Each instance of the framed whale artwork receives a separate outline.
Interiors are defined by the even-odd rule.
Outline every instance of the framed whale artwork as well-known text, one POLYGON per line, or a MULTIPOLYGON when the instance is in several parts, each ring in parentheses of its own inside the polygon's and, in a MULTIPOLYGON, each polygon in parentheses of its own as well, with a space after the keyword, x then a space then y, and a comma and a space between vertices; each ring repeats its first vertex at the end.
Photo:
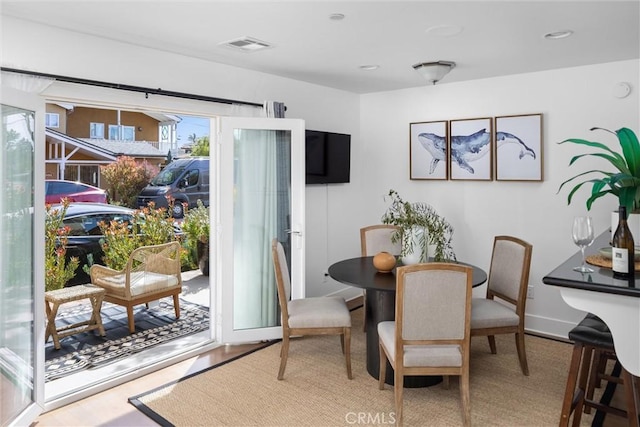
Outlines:
POLYGON ((494 138, 496 145, 496 180, 513 181, 543 181, 543 173, 542 114, 527 114, 495 117, 495 133, 494 138))
POLYGON ((448 161, 451 180, 493 180, 493 144, 492 117, 480 118, 453 120, 449 121, 449 152, 448 161))
POLYGON ((431 121, 427 122, 410 123, 410 179, 415 180, 446 180, 448 176, 447 147, 448 133, 448 121, 431 121))

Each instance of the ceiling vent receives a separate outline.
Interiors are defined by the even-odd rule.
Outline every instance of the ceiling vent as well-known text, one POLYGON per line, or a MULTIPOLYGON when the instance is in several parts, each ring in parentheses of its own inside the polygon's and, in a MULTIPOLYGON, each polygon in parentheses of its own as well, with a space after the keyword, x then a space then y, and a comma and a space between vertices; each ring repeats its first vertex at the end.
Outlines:
POLYGON ((250 37, 245 36, 240 38, 227 41, 220 43, 220 45, 245 52, 254 52, 260 50, 267 49, 273 47, 269 43, 250 37))

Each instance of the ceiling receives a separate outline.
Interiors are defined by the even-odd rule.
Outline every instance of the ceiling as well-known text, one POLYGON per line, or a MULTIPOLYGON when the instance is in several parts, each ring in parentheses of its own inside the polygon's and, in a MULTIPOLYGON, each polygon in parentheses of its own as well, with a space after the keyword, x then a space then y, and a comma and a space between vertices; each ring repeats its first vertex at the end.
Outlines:
POLYGON ((422 86, 427 83, 412 67, 414 63, 440 60, 453 61, 458 65, 437 84, 640 58, 640 5, 639 1, 413 1, 182 1, 154 0, 123 1, 103 0, 65 1, 57 0, 35 1, 0 0, 0 14, 132 44, 268 73, 356 93, 368 93, 422 86), (223 42, 247 36, 266 42, 273 47, 248 53, 223 46, 223 42), (561 30, 573 30, 571 37, 553 40, 544 39, 544 34, 561 30), (379 69, 368 71, 359 69, 363 65, 378 65, 379 69), (344 14, 343 20, 330 19, 331 14, 344 14))

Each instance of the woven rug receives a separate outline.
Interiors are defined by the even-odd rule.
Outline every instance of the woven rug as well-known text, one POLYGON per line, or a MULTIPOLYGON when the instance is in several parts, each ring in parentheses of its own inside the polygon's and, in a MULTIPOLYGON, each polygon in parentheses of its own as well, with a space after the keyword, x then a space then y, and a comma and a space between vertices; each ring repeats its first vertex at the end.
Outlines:
MULTIPOLYGON (((129 399, 131 403, 162 426, 318 426, 393 425, 395 416, 393 387, 387 385, 379 391, 377 381, 366 372, 365 334, 361 332, 361 309, 353 313, 352 350, 353 380, 348 380, 338 337, 304 337, 292 341, 284 380, 277 381, 281 343, 279 343, 192 375, 129 399)), ((472 424, 478 426, 558 426, 572 346, 567 343, 526 335, 526 346, 530 376, 524 376, 520 370, 513 335, 496 336, 498 354, 492 356, 485 337, 472 338, 470 385, 472 424)), ((448 390, 441 385, 404 390, 404 426, 445 426, 462 424, 458 380, 453 376, 448 390)), ((589 425, 593 415, 583 414, 583 425, 589 425)))
MULTIPOLYGON (((180 319, 176 320, 172 298, 160 300, 155 306, 151 304, 149 310, 143 305, 135 307, 134 314, 136 331, 133 335, 129 333, 127 316, 125 307, 105 302, 102 307, 101 314, 106 336, 100 337, 97 330, 72 335, 61 339, 61 349, 56 350, 50 337, 45 346, 45 382, 87 369, 96 368, 165 342, 209 329, 209 308, 180 300, 180 319)), ((57 328, 88 319, 91 314, 91 308, 89 304, 77 304, 59 312, 56 318, 57 328)))

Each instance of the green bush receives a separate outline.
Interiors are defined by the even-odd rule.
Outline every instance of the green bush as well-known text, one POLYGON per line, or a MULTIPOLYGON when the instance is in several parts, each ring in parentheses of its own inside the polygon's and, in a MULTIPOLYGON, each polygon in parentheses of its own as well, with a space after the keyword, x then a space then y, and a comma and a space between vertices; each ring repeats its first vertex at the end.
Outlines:
POLYGON ((133 250, 139 247, 161 244, 177 240, 173 224, 174 220, 169 214, 166 208, 155 208, 152 203, 150 206, 137 210, 132 219, 132 223, 113 221, 107 224, 103 222, 99 224, 103 237, 100 242, 104 253, 103 262, 107 267, 117 270, 122 270, 126 265, 128 259, 133 250))
POLYGON ((101 166, 101 174, 108 184, 107 188, 111 203, 136 208, 136 202, 137 196, 140 192, 158 172, 158 168, 145 162, 139 163, 131 157, 125 156, 119 156, 117 161, 106 166, 101 166))
POLYGON ((189 263, 196 269, 198 265, 198 258, 197 245, 198 241, 203 243, 207 243, 209 239, 210 228, 209 217, 209 208, 204 206, 201 200, 197 200, 197 208, 187 210, 181 227, 184 234, 183 246, 188 254, 189 263))

